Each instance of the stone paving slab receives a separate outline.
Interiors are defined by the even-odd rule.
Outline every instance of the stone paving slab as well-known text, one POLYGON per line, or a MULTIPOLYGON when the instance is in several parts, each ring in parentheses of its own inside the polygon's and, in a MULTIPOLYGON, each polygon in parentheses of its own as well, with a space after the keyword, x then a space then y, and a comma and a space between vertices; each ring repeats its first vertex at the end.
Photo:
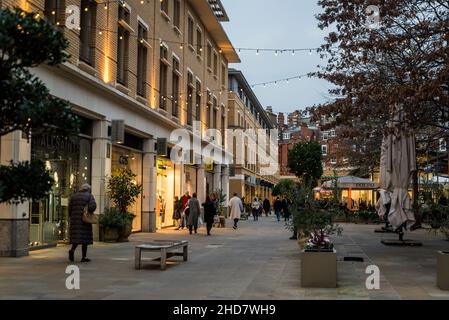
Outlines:
MULTIPOLYGON (((113 244, 97 243, 88 250, 92 263, 79 265, 81 274, 81 290, 70 291, 65 288, 65 268, 70 264, 67 260, 67 246, 32 252, 29 257, 17 258, 0 258, 0 299, 164 299, 195 300, 206 299, 255 300, 344 299, 377 300, 418 299, 449 299, 449 292, 439 290, 436 286, 436 251, 449 249, 449 242, 422 229, 405 237, 424 242, 424 246, 419 248, 403 248, 385 247, 380 240, 395 238, 393 234, 375 234, 374 230, 379 226, 367 225, 343 225, 343 236, 334 238, 338 254, 338 289, 307 289, 300 286, 300 255, 297 243, 288 239, 290 235, 283 223, 277 223, 273 217, 264 218, 258 222, 248 221, 241 222, 239 230, 227 229, 213 229, 213 237, 206 237, 204 227, 198 235, 189 235, 187 231, 164 230, 155 234, 134 234, 129 243, 113 244), (150 266, 147 260, 153 256, 146 252, 143 270, 134 270, 134 246, 142 243, 167 239, 189 241, 189 260, 186 264, 175 258, 163 273, 158 265, 150 266), (368 265, 377 265, 381 271, 381 289, 372 291, 365 288, 366 277, 365 270, 368 265), (343 262, 345 256, 364 258, 364 262, 343 262)), ((76 259, 81 259, 78 251, 76 259)))

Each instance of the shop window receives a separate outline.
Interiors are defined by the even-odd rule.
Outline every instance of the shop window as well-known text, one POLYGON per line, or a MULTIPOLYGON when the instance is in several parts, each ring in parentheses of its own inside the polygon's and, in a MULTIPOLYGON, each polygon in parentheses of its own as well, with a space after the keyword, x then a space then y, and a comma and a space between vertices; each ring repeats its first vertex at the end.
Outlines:
POLYGON ((78 191, 79 187, 85 183, 91 184, 91 173, 92 143, 89 137, 80 137, 76 139, 66 139, 43 135, 45 136, 33 137, 31 141, 31 159, 43 161, 47 169, 54 180, 54 183, 47 197, 38 201, 34 201, 30 203, 30 222, 29 237, 31 246, 35 246, 68 241, 68 227, 69 223, 68 208, 71 196, 78 191))

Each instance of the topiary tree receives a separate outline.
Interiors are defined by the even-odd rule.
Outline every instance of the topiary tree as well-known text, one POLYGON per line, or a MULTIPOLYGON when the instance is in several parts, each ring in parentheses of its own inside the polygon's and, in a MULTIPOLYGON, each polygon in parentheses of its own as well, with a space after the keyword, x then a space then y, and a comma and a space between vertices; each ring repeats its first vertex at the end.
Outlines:
POLYGON ((292 205, 293 227, 298 236, 301 244, 307 249, 322 250, 333 249, 333 245, 327 237, 335 232, 340 233, 341 229, 333 223, 334 218, 338 213, 339 207, 331 205, 325 206, 314 199, 313 188, 321 177, 323 173, 321 147, 317 141, 310 141, 298 144, 288 153, 288 164, 290 168, 296 175, 300 181, 296 186, 292 192, 292 205))
POLYGON ((112 175, 108 181, 107 185, 110 197, 114 205, 120 212, 124 214, 128 213, 128 208, 136 202, 137 198, 142 192, 142 186, 138 184, 135 180, 137 176, 128 168, 118 168, 112 175))
POLYGON ((291 170, 299 179, 302 184, 309 185, 316 183, 318 179, 320 179, 323 174, 322 157, 322 152, 321 147, 319 143, 315 141, 308 141, 308 142, 296 144, 293 149, 288 152, 288 165, 291 170))
POLYGON ((279 182, 273 189, 271 194, 275 197, 282 196, 280 197, 285 197, 290 200, 293 200, 294 197, 295 183, 293 180, 285 179, 283 179, 279 181, 279 182))
MULTIPOLYGON (((64 38, 63 33, 37 14, 18 9, 0 9, 0 137, 19 130, 28 138, 45 134, 67 138, 78 136, 79 120, 72 112, 69 103, 51 95, 45 84, 31 73, 30 69, 43 64, 54 66, 63 62, 67 59, 67 55, 64 51, 68 46, 68 42, 64 38)), ((53 181, 41 160, 32 162, 16 163, 7 167, 1 165, 0 174, 0 202, 17 202, 29 199, 39 199, 43 197, 50 191, 53 181), (29 181, 34 181, 31 189, 29 181)))

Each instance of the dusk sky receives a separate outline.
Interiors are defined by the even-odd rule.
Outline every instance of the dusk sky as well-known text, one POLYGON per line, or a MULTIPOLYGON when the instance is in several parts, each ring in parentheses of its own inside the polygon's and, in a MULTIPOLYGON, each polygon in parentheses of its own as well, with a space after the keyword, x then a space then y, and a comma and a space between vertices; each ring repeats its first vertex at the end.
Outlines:
MULTIPOLYGON (((231 40, 235 47, 274 48, 315 48, 320 46, 326 33, 318 28, 315 16, 322 9, 316 4, 317 0, 283 0, 279 1, 265 0, 221 0, 231 20, 223 24, 231 40)), ((317 70, 316 66, 323 63, 317 53, 301 52, 294 55, 290 53, 284 53, 277 56, 273 53, 262 53, 248 52, 242 51, 239 55, 243 63, 230 66, 243 71, 250 84, 265 82, 305 74, 317 70)), ((261 86, 254 89, 260 101, 264 107, 271 105, 275 112, 289 112, 329 100, 328 90, 329 84, 325 81, 307 78, 302 79, 265 87, 261 86)))

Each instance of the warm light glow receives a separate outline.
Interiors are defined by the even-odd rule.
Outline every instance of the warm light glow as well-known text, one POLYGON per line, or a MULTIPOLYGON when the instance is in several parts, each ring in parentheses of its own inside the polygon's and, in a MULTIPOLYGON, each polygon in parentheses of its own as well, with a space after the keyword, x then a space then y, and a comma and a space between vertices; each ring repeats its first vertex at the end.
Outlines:
POLYGON ((23 10, 29 12, 30 10, 29 4, 27 0, 20 0, 18 6, 23 10))

